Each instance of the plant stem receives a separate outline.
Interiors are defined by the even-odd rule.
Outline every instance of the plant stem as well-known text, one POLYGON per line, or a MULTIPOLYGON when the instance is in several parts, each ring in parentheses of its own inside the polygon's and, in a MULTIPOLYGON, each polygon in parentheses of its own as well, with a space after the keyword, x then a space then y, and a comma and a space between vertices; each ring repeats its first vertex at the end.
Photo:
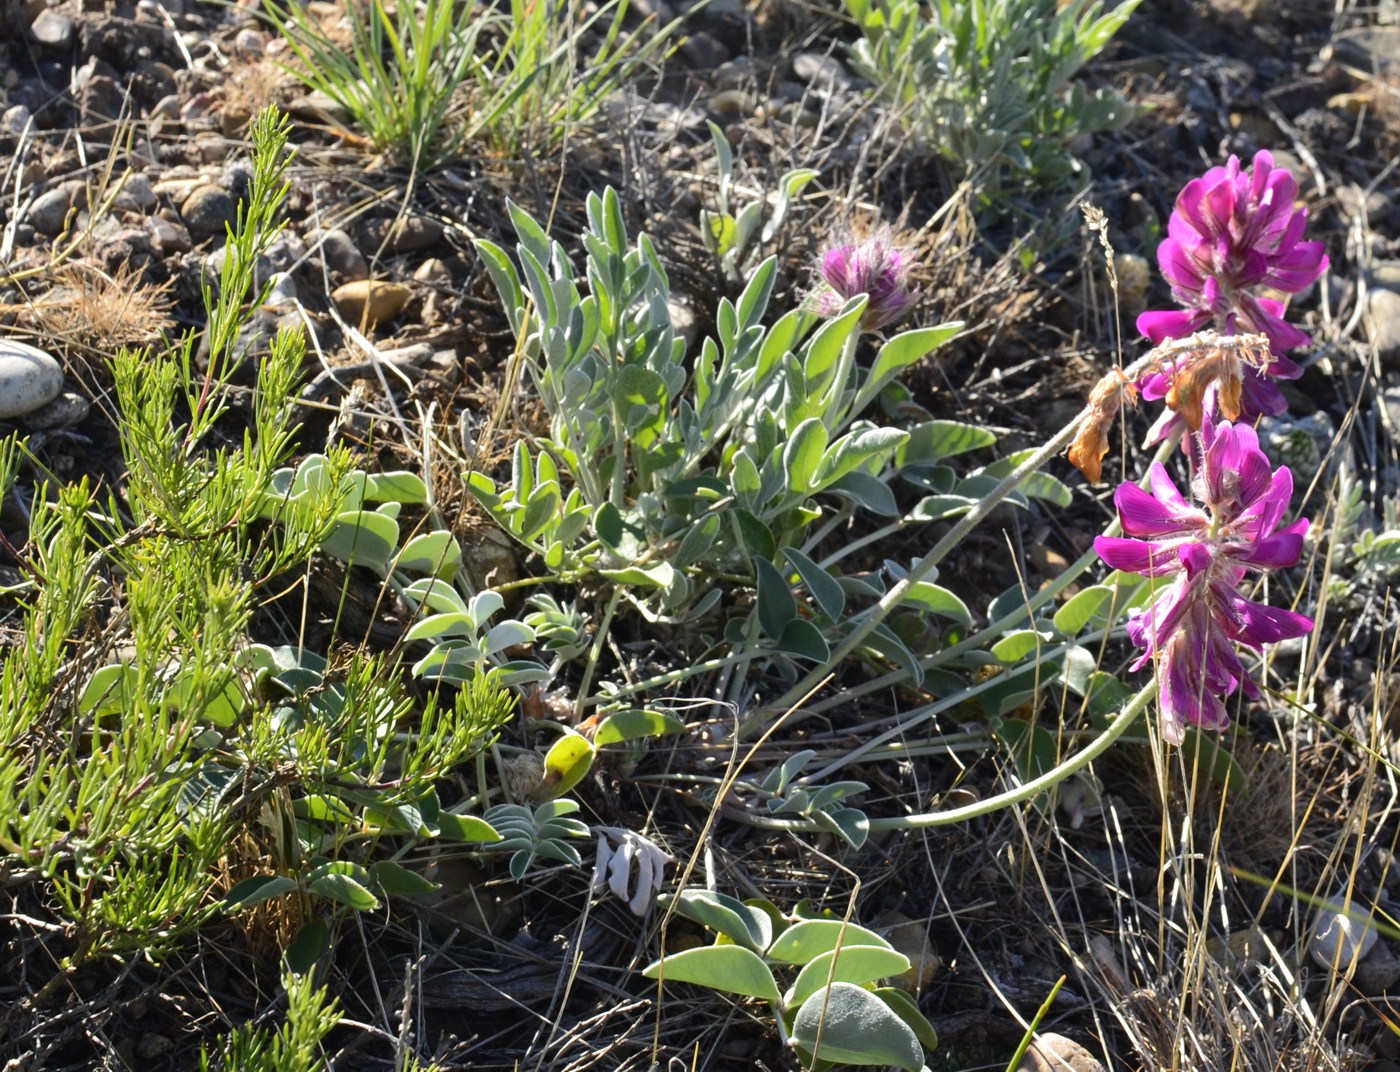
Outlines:
MULTIPOLYGON (((923 829, 956 824, 984 816, 1004 808, 1030 799, 1062 782, 1104 754, 1140 717, 1157 693, 1157 682, 1154 676, 1129 702, 1113 721, 1085 748, 1053 769, 1012 789, 964 807, 911 815, 873 818, 868 821, 870 831, 923 829)), ((735 817, 750 825, 763 829, 810 833, 820 832, 822 828, 810 819, 785 819, 746 814, 735 817)))

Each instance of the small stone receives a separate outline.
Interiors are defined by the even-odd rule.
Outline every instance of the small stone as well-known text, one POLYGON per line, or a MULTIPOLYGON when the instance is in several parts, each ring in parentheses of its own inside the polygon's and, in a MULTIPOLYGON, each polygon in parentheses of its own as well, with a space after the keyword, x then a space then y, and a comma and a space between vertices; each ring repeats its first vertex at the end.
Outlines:
POLYGON ((698 335, 699 324, 695 311, 689 304, 675 297, 667 297, 667 303, 672 329, 677 336, 683 339, 688 349, 694 343, 698 335))
POLYGON ((75 180, 65 182, 41 195, 32 202, 25 219, 38 233, 51 237, 58 235, 63 229, 69 211, 73 204, 77 190, 83 185, 75 180))
POLYGON ((326 268, 332 276, 342 282, 348 282, 368 279, 369 269, 367 261, 348 234, 337 228, 314 232, 308 239, 313 247, 319 244, 321 256, 326 268))
POLYGON ((32 114, 29 108, 22 104, 16 104, 4 110, 0 115, 0 134, 17 136, 21 135, 32 119, 32 114))
POLYGON ((1377 930, 1371 925, 1365 907, 1353 900, 1348 911, 1345 890, 1339 892, 1330 904, 1320 909, 1316 931, 1309 946, 1311 957, 1319 967, 1340 972, 1346 972, 1353 963, 1365 957, 1378 941, 1377 930))
POLYGON ((193 242, 187 229, 179 223, 157 216, 151 218, 150 224, 155 246, 163 255, 176 255, 186 253, 192 250, 193 242))
POLYGON ((415 281, 437 287, 446 287, 451 285, 452 281, 451 272, 443 262, 435 258, 430 258, 422 263, 412 274, 415 281))
POLYGON ((92 123, 102 119, 116 119, 121 115, 126 103, 126 93, 122 85, 113 78, 100 75, 93 75, 86 80, 78 94, 80 121, 85 124, 92 123))
POLYGON ((792 71, 795 78, 818 89, 850 86, 851 78, 839 60, 832 56, 817 52, 807 51, 797 53, 792 60, 792 71))
POLYGON ((194 189, 181 205, 181 215, 191 234, 198 237, 206 237, 224 234, 226 226, 236 221, 236 206, 231 196, 223 188, 210 184, 204 184, 194 189))
POLYGON ((407 216, 400 219, 367 221, 362 228, 363 241, 360 248, 377 253, 381 251, 391 256, 423 251, 433 246, 443 235, 445 227, 437 221, 424 216, 407 216))
POLYGON ((294 280, 288 272, 277 272, 269 281, 269 289, 263 303, 264 307, 279 310, 285 307, 294 307, 297 300, 297 288, 294 280))
POLYGON ((1104 1066, 1083 1047, 1072 1039, 1055 1033, 1044 1033, 1037 1036, 1025 1053, 1017 1067, 1017 1072, 1104 1072, 1104 1066))
POLYGON ((259 262, 259 270, 260 276, 271 272, 284 273, 292 271, 306 259, 307 251, 305 241, 294 232, 285 231, 275 240, 269 244, 259 262))
POLYGON ((725 90, 712 95, 709 101, 709 106, 712 111, 724 116, 735 117, 752 112, 757 102, 752 95, 739 90, 725 90))
POLYGON ((293 118, 304 122, 327 123, 343 126, 350 122, 350 115, 345 108, 321 91, 314 91, 309 94, 295 99, 287 105, 287 112, 293 118))
POLYGON ((1378 942, 1368 954, 1359 961, 1352 981, 1362 994, 1374 996, 1390 993, 1400 979, 1400 961, 1387 942, 1378 942))
POLYGON ((342 315, 354 325, 371 325, 379 321, 391 318, 403 309, 414 293, 408 286, 393 282, 370 280, 359 280, 344 284, 332 293, 331 298, 342 315))
POLYGON ((242 133, 251 121, 253 114, 253 108, 244 102, 234 102, 225 105, 220 112, 220 129, 224 136, 232 138, 242 133))
POLYGON ((1368 292, 1366 315, 1364 321, 1368 336, 1382 364, 1391 367, 1400 366, 1400 292, 1378 287, 1368 292))
POLYGON ((113 206, 120 210, 147 213, 154 209, 157 203, 157 198, 149 178, 141 172, 128 172, 124 177, 120 192, 113 201, 113 206))
POLYGON ((903 954, 910 962, 911 968, 902 975, 889 980, 893 985, 917 997, 929 987, 943 964, 930 939, 924 923, 894 911, 883 918, 877 929, 896 951, 903 954))
POLYGON ((31 412, 21 420, 28 431, 46 431, 72 427, 86 420, 91 410, 91 404, 87 398, 73 392, 64 392, 49 403, 31 412))
POLYGON ((67 16, 52 9, 45 9, 35 19, 29 29, 38 43, 54 50, 65 51, 72 47, 76 30, 75 22, 67 16))
POLYGON ((1256 924, 1225 936, 1212 936, 1207 940, 1206 947, 1208 954, 1220 965, 1230 971, 1238 971, 1244 968, 1266 962, 1269 955, 1269 939, 1256 924))
POLYGON ((216 100, 213 94, 208 92, 201 92, 194 95, 180 105, 179 110, 179 117, 186 120, 197 119, 209 114, 215 106, 216 100))
POLYGON ((0 419, 9 419, 30 414, 53 401, 62 391, 64 380, 63 368, 58 361, 44 351, 12 339, 0 339, 0 419))
POLYGON ((266 40, 263 34, 254 29, 245 27, 236 34, 233 44, 233 49, 237 54, 246 58, 255 59, 261 57, 266 49, 266 40))
POLYGON ((151 110, 150 114, 152 118, 181 119, 182 100, 178 94, 170 94, 160 99, 151 110))
POLYGON ((714 70, 732 57, 729 49, 714 36, 704 31, 697 31, 688 35, 681 45, 680 52, 695 70, 714 70))
POLYGON ((753 84, 756 77, 755 63, 749 55, 740 55, 722 64, 713 71, 711 82, 718 90, 739 89, 753 84))
POLYGON ((135 1047, 136 1056, 143 1059, 151 1059, 161 1057, 171 1052, 175 1047, 175 1043, 168 1037, 153 1033, 149 1033, 142 1036, 135 1047))

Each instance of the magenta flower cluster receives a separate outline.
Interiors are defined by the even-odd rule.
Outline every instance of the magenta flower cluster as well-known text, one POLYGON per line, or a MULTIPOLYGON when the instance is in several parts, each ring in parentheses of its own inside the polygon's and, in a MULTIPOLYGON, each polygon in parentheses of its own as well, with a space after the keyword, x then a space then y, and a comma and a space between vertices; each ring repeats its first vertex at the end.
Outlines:
MULTIPOLYGON (((1178 196, 1165 239, 1158 248, 1158 263, 1182 309, 1144 312, 1137 320, 1138 329, 1157 345, 1210 327, 1223 335, 1258 333, 1267 336, 1273 355, 1266 367, 1245 369, 1239 420, 1281 414, 1287 406, 1272 379, 1297 379, 1302 370, 1281 352, 1310 343, 1309 336, 1282 318, 1287 306, 1275 296, 1299 293, 1319 278, 1329 264, 1320 241, 1302 241, 1308 211, 1295 206, 1298 185, 1288 170, 1275 167, 1270 152, 1258 152, 1250 169, 1242 169, 1237 156, 1187 184, 1178 196)), ((1138 384, 1146 400, 1166 398, 1171 386, 1171 372, 1150 373, 1138 384)), ((1149 441, 1161 439, 1179 422, 1169 417, 1156 427, 1149 441)))
POLYGON ((1161 729, 1164 739, 1179 744, 1187 724, 1220 730, 1230 723, 1222 698, 1242 689, 1247 697, 1259 695, 1235 648, 1236 643, 1253 648, 1306 634, 1313 626, 1312 618, 1249 599, 1238 590, 1248 574, 1293 566, 1300 556, 1308 523, 1305 519, 1280 529, 1294 485, 1288 467, 1272 470, 1251 426, 1213 423, 1207 416, 1197 443, 1192 490, 1197 506, 1186 500, 1159 462, 1149 470, 1150 492, 1128 481, 1117 489, 1115 500, 1126 537, 1098 537, 1094 544, 1100 556, 1112 567, 1150 577, 1174 577, 1149 607, 1128 621, 1128 635, 1144 652, 1132 668, 1137 669, 1159 656, 1161 729))
POLYGON ((1282 318, 1287 306, 1275 296, 1299 292, 1316 280, 1328 265, 1320 242, 1302 241, 1307 211, 1295 207, 1297 183, 1263 151, 1246 171, 1235 158, 1187 184, 1180 194, 1157 259, 1182 310, 1144 312, 1137 325, 1158 347, 1171 340, 1188 341, 1138 384, 1144 399, 1167 398, 1177 412, 1167 411, 1154 428, 1154 441, 1192 414, 1193 433, 1188 442, 1192 501, 1188 501, 1159 462, 1151 466, 1148 491, 1128 481, 1114 494, 1124 536, 1097 538, 1096 551, 1111 567, 1169 581, 1149 606, 1129 619, 1128 636, 1142 652, 1133 669, 1157 662, 1162 738, 1179 744, 1188 725, 1220 730, 1230 723, 1224 700, 1238 692, 1253 699, 1259 691, 1241 660, 1239 646, 1259 651, 1267 644, 1304 635, 1314 627, 1311 617, 1250 599, 1240 587, 1253 576, 1297 564, 1308 525, 1305 519, 1283 527, 1294 484, 1289 468, 1272 469, 1251 422, 1260 415, 1282 413, 1287 403, 1271 379, 1299 377, 1301 369, 1278 352, 1310 342, 1308 336, 1282 318), (1225 349, 1219 336, 1266 336, 1269 347, 1247 364, 1221 359, 1225 349))
POLYGON ((888 231, 883 228, 862 241, 851 241, 828 250, 821 259, 820 272, 823 284, 812 296, 812 308, 820 314, 828 317, 839 313, 849 299, 861 294, 868 295, 868 302, 860 323, 865 331, 875 331, 902 318, 913 304, 914 296, 908 284, 909 261, 905 254, 894 246, 888 231))

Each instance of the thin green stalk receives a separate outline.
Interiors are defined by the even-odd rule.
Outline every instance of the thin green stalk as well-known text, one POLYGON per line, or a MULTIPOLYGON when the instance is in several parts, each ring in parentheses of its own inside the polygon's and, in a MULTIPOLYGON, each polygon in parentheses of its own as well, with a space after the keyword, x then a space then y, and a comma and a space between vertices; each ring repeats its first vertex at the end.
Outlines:
MULTIPOLYGON (((1052 788, 1084 768, 1106 752, 1134 724, 1157 694, 1157 682, 1154 676, 1129 702, 1113 721, 1086 747, 1048 772, 1007 791, 963 807, 915 815, 870 818, 869 825, 870 832, 922 829, 963 823, 1030 799, 1052 788)), ((823 829, 812 819, 785 819, 745 813, 734 813, 733 817, 758 828, 796 833, 816 833, 823 829)))

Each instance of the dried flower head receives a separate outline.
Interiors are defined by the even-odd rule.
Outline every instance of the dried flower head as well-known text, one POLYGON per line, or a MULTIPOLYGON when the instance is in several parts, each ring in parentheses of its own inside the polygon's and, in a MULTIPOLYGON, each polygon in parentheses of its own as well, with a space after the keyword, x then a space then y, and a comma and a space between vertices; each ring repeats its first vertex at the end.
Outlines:
POLYGON ((862 329, 874 332, 906 315, 916 296, 907 283, 909 260, 906 254, 895 246, 888 228, 883 227, 864 240, 848 242, 830 249, 823 255, 819 271, 823 282, 812 295, 811 306, 823 316, 838 314, 849 299, 865 293, 869 300, 861 320, 862 329))
POLYGON ((1161 728, 1164 739, 1179 744, 1187 724, 1218 730, 1230 724, 1223 699, 1239 689, 1252 698, 1259 693, 1235 650, 1238 643, 1254 649, 1308 632, 1314 624, 1307 616, 1251 600, 1239 590, 1248 572, 1277 570, 1297 563, 1309 523, 1304 519, 1279 530, 1294 484, 1288 467, 1272 470, 1251 426, 1214 423, 1207 414, 1200 433, 1192 492, 1199 505, 1187 502, 1159 462, 1149 470, 1150 492, 1126 481, 1114 495, 1125 537, 1097 537, 1094 548, 1111 567, 1152 577, 1175 577, 1148 608, 1129 619, 1128 635, 1143 652, 1133 669, 1159 659, 1161 728))
POLYGON ((1091 392, 1086 412, 1075 438, 1067 453, 1068 459, 1091 483, 1098 483, 1102 476, 1102 461, 1109 449, 1107 434, 1122 407, 1137 405, 1138 392, 1132 381, 1126 377, 1122 370, 1115 368, 1098 382, 1091 392))

